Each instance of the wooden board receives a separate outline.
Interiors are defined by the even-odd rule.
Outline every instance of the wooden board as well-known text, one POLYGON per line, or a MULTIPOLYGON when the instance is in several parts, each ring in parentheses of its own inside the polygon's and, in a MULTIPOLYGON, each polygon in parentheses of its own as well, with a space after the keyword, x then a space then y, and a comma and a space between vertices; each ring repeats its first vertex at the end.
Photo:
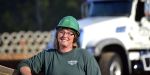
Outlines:
POLYGON ((20 54, 22 53, 18 54, 4 54, 0 53, 1 57, 0 56, 0 60, 20 60, 29 58, 33 56, 34 54, 35 53, 29 54, 20 54))
POLYGON ((19 75, 17 71, 14 69, 10 68, 0 65, 0 75, 19 75))

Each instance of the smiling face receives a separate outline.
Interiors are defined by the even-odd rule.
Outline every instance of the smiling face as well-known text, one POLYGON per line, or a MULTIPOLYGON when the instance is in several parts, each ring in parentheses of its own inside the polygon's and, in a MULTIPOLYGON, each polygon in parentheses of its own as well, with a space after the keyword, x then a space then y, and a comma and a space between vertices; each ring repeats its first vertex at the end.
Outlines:
POLYGON ((75 35, 74 34, 72 30, 71 29, 67 29, 66 28, 62 29, 58 29, 57 37, 59 48, 62 49, 63 48, 72 49, 75 35))

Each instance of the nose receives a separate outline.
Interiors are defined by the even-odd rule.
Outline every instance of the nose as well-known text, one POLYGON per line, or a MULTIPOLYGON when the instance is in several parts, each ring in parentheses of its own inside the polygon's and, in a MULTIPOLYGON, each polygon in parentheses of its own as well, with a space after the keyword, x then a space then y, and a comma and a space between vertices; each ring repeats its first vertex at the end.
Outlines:
POLYGON ((61 36, 66 37, 69 35, 66 33, 65 33, 61 36))

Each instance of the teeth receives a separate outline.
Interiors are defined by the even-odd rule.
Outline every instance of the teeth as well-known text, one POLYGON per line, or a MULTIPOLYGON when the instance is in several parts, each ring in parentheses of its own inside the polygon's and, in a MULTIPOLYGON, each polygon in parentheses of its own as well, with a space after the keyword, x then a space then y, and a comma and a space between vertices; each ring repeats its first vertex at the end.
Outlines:
POLYGON ((60 39, 63 40, 68 40, 66 39, 60 39))
POLYGON ((66 40, 61 40, 64 41, 68 41, 66 40))

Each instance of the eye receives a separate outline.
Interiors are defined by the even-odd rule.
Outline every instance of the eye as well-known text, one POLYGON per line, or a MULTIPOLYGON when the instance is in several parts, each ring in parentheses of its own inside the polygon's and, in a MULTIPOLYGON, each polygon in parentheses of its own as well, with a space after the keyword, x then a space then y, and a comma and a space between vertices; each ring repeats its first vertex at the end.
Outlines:
POLYGON ((74 35, 75 34, 68 32, 69 33, 65 33, 70 36, 74 35))
POLYGON ((75 35, 71 32, 59 31, 60 36, 61 35, 65 35, 70 36, 75 35))

